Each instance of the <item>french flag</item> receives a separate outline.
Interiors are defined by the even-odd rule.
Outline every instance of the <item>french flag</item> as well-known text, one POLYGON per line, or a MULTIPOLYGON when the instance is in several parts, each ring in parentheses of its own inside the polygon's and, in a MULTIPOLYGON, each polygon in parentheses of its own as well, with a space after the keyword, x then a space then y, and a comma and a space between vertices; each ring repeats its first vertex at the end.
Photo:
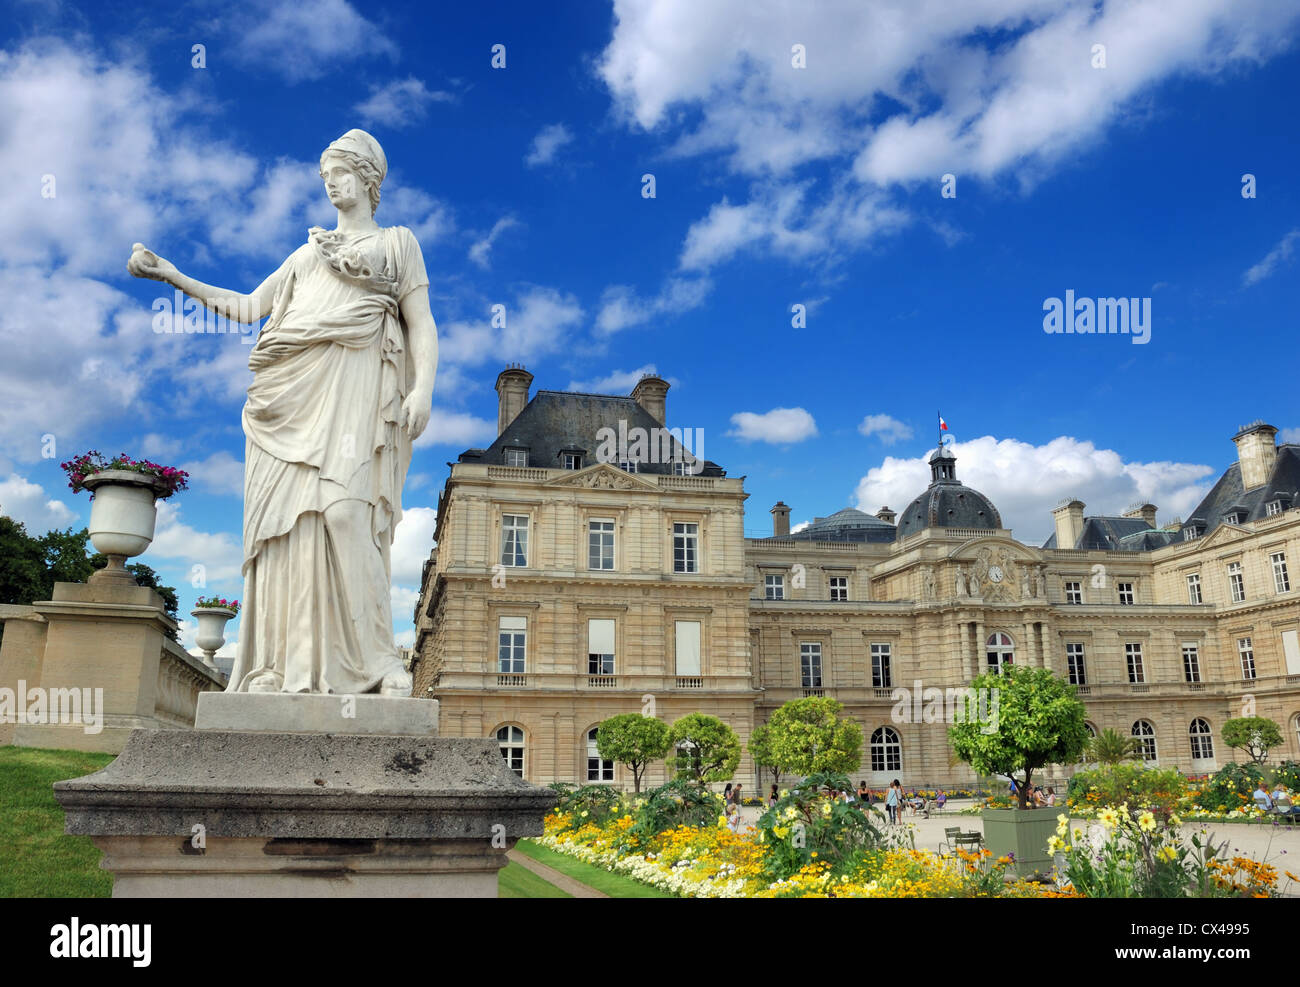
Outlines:
POLYGON ((940 414, 939 419, 939 426, 941 431, 948 431, 948 425, 940 414))

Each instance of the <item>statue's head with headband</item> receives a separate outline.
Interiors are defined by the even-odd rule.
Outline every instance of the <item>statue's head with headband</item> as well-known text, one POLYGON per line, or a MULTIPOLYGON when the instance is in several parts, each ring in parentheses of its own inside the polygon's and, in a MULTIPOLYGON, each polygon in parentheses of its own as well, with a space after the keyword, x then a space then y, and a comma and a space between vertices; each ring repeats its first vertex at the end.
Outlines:
POLYGON ((321 175, 324 179, 324 163, 327 156, 334 155, 340 156, 355 173, 367 190, 373 215, 380 201, 380 187, 387 173, 387 161, 383 149, 373 136, 361 129, 352 129, 331 143, 321 155, 321 175))

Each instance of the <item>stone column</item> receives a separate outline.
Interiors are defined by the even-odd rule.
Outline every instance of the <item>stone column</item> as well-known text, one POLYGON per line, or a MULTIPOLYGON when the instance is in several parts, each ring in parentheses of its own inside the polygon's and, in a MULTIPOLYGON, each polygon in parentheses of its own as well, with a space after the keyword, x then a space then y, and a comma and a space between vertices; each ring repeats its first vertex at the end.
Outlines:
POLYGON ((982 613, 975 622, 975 660, 976 674, 981 673, 986 667, 986 654, 987 640, 982 613))

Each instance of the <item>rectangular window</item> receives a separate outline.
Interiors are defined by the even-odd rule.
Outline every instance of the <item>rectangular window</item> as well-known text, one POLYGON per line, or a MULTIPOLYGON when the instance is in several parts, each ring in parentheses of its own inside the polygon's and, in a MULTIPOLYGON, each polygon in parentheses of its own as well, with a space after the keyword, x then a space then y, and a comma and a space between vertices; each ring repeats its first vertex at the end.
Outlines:
POLYGON ((1300 634, 1295 630, 1284 630, 1281 635, 1287 676, 1300 675, 1300 634))
POLYGON ((1066 648, 1068 682, 1074 685, 1086 685, 1086 679, 1084 643, 1067 643, 1066 648))
POLYGON ((1231 594, 1232 602, 1237 603, 1244 602, 1245 598, 1244 581, 1242 573, 1242 565, 1238 562, 1233 562, 1227 567, 1229 585, 1231 594))
POLYGON ((605 519, 591 519, 589 523, 589 569, 598 570, 614 570, 614 521, 605 519))
POLYGON ((1064 584, 1066 604, 1082 604, 1083 600, 1082 596, 1081 583, 1077 581, 1069 581, 1064 584))
POLYGON ((1194 540, 1199 537, 1199 529, 1194 526, 1186 528, 1183 532, 1183 540, 1187 541, 1194 540))
POLYGON ((822 688, 822 645, 817 642, 800 642, 801 675, 803 688, 822 688))
POLYGON ((501 616, 499 620, 499 674, 525 674, 526 641, 526 632, 527 618, 515 616, 501 616))
POLYGON ((697 621, 675 621, 675 639, 676 675, 680 677, 697 677, 701 675, 701 624, 697 621))
POLYGON ((502 515, 503 540, 501 558, 501 565, 515 567, 527 567, 528 529, 529 517, 525 515, 502 515))
POLYGON ((515 449, 506 449, 504 454, 505 458, 505 465, 515 467, 526 467, 528 464, 528 454, 527 450, 515 449))
POLYGON ((672 462, 672 474, 676 476, 684 476, 693 475, 692 470, 692 463, 685 460, 674 459, 672 462))
POLYGON ((673 526, 674 571, 680 573, 698 573, 698 524, 677 522, 673 526))
POLYGON ((1257 677, 1251 637, 1238 639, 1237 642, 1243 679, 1252 680, 1257 677))
POLYGON ((1199 573, 1194 573, 1186 576, 1188 590, 1189 602, 1193 605, 1199 605, 1203 603, 1201 588, 1201 581, 1199 573))
POLYGON ((784 579, 783 575, 770 575, 765 575, 765 598, 769 600, 784 600, 784 579))
POLYGON ((615 621, 611 619, 589 619, 588 624, 589 632, 588 675, 613 675, 615 666, 615 621))
POLYGON ((1197 644, 1182 644, 1182 653, 1186 682, 1195 683, 1201 681, 1199 665, 1199 652, 1197 644))
POLYGON ((848 599, 848 577, 842 576, 833 576, 829 578, 830 597, 833 602, 846 602, 848 599))
POLYGON ((564 469, 576 470, 582 468, 582 458, 580 454, 566 453, 563 455, 564 469))
POLYGON ((1276 592, 1281 594, 1290 590, 1289 575, 1284 552, 1279 552, 1270 555, 1270 559, 1276 592))
POLYGON ((619 468, 629 473, 638 473, 638 461, 622 461, 618 463, 619 468))
POLYGON ((887 643, 871 643, 873 688, 892 688, 891 653, 891 645, 887 643))
POLYGON ((1128 676, 1129 683, 1143 683, 1145 679, 1142 648, 1141 643, 1125 643, 1128 676))
POLYGON ((1130 582, 1117 583, 1118 600, 1120 605, 1134 605, 1135 601, 1134 584, 1130 582))
POLYGON ((1282 504, 1280 500, 1277 500, 1266 503, 1266 516, 1274 516, 1282 513, 1282 504))

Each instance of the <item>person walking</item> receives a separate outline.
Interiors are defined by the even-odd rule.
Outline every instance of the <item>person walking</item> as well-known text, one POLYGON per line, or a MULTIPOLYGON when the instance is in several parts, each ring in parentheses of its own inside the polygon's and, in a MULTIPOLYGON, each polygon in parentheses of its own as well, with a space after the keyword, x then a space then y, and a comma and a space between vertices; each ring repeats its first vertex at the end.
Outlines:
POLYGON ((769 807, 775 807, 778 800, 778 789, 776 784, 772 784, 770 790, 768 801, 769 807))
POLYGON ((890 784, 886 798, 886 806, 889 819, 891 823, 897 824, 901 822, 901 782, 895 778, 890 784))

